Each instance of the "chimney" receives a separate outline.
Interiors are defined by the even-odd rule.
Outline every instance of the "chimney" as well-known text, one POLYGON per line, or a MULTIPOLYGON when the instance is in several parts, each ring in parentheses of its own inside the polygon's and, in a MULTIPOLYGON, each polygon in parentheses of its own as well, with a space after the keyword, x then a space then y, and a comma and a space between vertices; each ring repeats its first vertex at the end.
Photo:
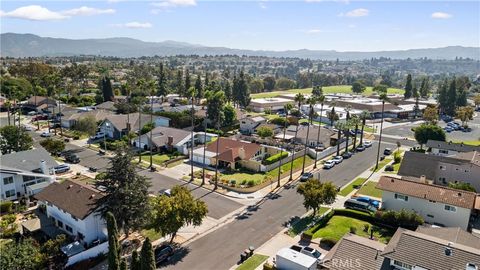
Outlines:
POLYGON ((48 175, 49 173, 49 172, 47 168, 46 162, 43 160, 41 160, 40 163, 40 168, 43 174, 44 174, 48 175))
POLYGON ((421 175, 420 177, 420 181, 423 183, 428 184, 428 182, 425 175, 421 175))
POLYGON ((243 147, 239 148, 238 154, 239 152, 239 156, 243 161, 245 158, 245 151, 243 147))
POLYGON ((167 144, 170 145, 174 144, 173 143, 173 136, 168 136, 167 144))

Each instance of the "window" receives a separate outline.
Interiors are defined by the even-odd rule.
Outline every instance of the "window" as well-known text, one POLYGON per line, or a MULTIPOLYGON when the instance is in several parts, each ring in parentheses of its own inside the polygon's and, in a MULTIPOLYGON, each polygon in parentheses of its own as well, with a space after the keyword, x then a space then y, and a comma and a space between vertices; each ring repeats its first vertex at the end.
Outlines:
POLYGON ((446 154, 448 154, 448 150, 439 150, 439 153, 446 154))
POLYGON ((474 265, 476 264, 471 263, 467 263, 466 268, 466 270, 477 270, 479 269, 478 266, 474 265))
POLYGON ((67 231, 71 233, 73 233, 73 229, 68 225, 65 225, 66 232, 67 231))
POLYGON ((395 199, 399 200, 408 201, 408 196, 400 194, 396 194, 396 192, 394 196, 395 198, 395 199))
POLYGON ((441 171, 442 170, 446 170, 446 167, 441 165, 440 166, 441 171))
POLYGON ((456 212, 456 207, 455 206, 445 205, 444 209, 447 211, 456 212))
POLYGON ((428 214, 427 217, 432 218, 434 218, 434 215, 428 214))
POLYGON ((439 182, 440 180, 443 184, 447 184, 446 178, 444 177, 439 177, 439 182))
POLYGON ((79 239, 83 240, 84 239, 84 235, 82 233, 78 232, 77 231, 77 235, 79 239))
POLYGON ((393 261, 393 265, 398 267, 402 269, 412 269, 412 266, 402 262, 395 260, 393 261))
POLYGON ((15 196, 15 190, 13 189, 11 190, 7 190, 5 193, 5 195, 7 198, 15 196))
POLYGON ((63 228, 63 222, 62 222, 59 220, 57 220, 57 226, 61 228, 63 228))
POLYGON ((3 179, 4 185, 12 184, 14 180, 13 181, 13 176, 9 176, 11 177, 7 177, 3 179))

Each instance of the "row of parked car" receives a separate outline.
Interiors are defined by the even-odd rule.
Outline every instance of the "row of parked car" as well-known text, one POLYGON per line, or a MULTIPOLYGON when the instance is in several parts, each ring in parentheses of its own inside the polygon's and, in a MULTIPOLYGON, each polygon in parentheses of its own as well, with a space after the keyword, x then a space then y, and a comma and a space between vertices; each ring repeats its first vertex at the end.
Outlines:
MULTIPOLYGON (((340 156, 336 156, 331 159, 324 162, 324 164, 323 168, 325 169, 329 169, 333 168, 336 164, 340 164, 343 160, 343 159, 347 159, 351 157, 354 154, 351 152, 345 152, 340 156)), ((370 141, 364 141, 362 145, 358 146, 356 149, 356 151, 361 152, 368 148, 369 148, 372 146, 372 142, 370 141)))
POLYGON ((465 127, 461 126, 458 122, 450 121, 451 122, 447 122, 447 126, 444 127, 444 130, 448 133, 453 132, 451 131, 456 131, 471 132, 471 128, 467 127, 465 127))

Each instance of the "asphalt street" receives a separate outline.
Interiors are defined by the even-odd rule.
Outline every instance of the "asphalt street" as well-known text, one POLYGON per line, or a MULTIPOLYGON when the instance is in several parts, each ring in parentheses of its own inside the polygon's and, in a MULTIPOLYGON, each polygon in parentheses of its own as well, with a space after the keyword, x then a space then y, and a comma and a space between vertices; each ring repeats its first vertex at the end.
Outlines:
MULTIPOLYGON (((240 216, 234 221, 202 237, 188 245, 181 248, 171 260, 161 267, 169 269, 198 269, 202 270, 219 269, 228 269, 238 262, 241 253, 250 246, 259 247, 273 236, 283 229, 283 223, 292 216, 303 215, 306 211, 302 203, 302 198, 293 188, 281 190, 277 197, 267 198, 245 214, 240 216)), ((331 169, 321 171, 321 181, 329 180, 338 185, 343 185, 352 180, 365 170, 374 165, 376 158, 376 142, 372 147, 363 152, 357 154, 331 169)), ((386 147, 393 147, 393 144, 382 144, 381 151, 386 147)))

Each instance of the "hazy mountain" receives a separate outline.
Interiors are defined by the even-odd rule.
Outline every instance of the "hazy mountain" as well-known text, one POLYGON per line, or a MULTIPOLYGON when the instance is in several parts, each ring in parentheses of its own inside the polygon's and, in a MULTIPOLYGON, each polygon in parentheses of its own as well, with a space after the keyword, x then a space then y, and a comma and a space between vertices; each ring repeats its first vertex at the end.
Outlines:
POLYGON ((373 57, 388 57, 398 59, 426 57, 432 59, 453 59, 457 57, 470 58, 480 60, 480 47, 472 47, 452 46, 440 48, 415 49, 396 51, 360 52, 339 52, 332 50, 309 50, 305 49, 299 50, 277 51, 250 50, 234 49, 222 47, 211 47, 175 41, 153 42, 145 42, 137 39, 127 38, 83 39, 78 40, 70 39, 41 37, 33 34, 4 33, 0 35, 0 56, 21 57, 54 56, 91 55, 129 57, 152 56, 156 55, 163 56, 183 54, 188 55, 192 54, 203 55, 223 55, 227 54, 280 57, 294 57, 329 60, 350 60, 369 59, 373 57))

